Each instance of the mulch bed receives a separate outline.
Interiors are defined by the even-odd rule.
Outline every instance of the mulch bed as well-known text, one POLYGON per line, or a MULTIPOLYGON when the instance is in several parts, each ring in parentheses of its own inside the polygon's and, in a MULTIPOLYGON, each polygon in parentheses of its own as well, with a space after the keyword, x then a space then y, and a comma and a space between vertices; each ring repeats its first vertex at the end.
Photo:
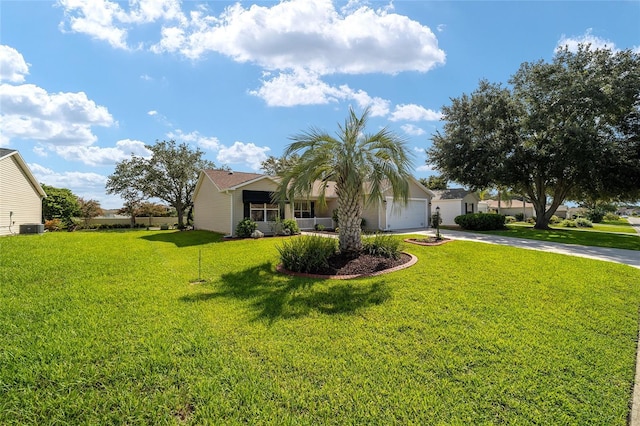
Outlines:
POLYGON ((435 246, 444 244, 453 240, 446 238, 435 239, 437 237, 425 237, 423 238, 414 238, 404 239, 405 242, 414 244, 418 245, 429 246, 435 246))
POLYGON ((406 268, 413 265, 417 262, 417 258, 410 254, 402 252, 398 259, 394 259, 364 254, 352 259, 339 256, 335 256, 329 259, 329 268, 313 273, 298 273, 286 270, 279 264, 277 268, 277 271, 291 275, 316 278, 347 279, 378 275, 406 268))

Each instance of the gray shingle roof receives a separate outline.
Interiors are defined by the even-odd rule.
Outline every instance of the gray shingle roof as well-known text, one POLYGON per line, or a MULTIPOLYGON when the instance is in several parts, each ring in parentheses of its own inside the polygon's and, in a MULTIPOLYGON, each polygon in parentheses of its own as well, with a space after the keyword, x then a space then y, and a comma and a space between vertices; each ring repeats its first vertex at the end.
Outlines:
POLYGON ((461 188, 451 188, 453 189, 439 190, 431 190, 435 195, 433 199, 435 201, 439 200, 462 199, 467 195, 474 192, 461 188))

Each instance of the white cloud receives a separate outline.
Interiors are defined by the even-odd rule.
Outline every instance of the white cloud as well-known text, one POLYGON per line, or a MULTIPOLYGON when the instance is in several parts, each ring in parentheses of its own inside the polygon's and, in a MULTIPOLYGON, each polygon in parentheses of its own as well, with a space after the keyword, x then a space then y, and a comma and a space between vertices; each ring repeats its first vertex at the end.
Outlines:
POLYGON ((439 24, 436 29, 437 29, 438 32, 442 32, 445 31, 446 27, 447 27, 446 24, 439 24))
POLYGON ((323 75, 334 73, 358 74, 365 73, 382 73, 395 74, 407 70, 424 72, 445 63, 445 54, 438 46, 436 37, 429 28, 405 16, 391 13, 389 9, 373 9, 365 5, 355 8, 351 7, 338 12, 331 0, 298 0, 284 1, 270 7, 254 4, 246 9, 238 3, 229 7, 219 16, 211 16, 199 11, 192 12, 187 25, 165 26, 162 31, 162 40, 151 48, 156 52, 176 52, 195 60, 209 51, 216 52, 229 56, 238 62, 251 62, 272 70, 287 70, 301 68, 323 75))
POLYGON ((106 107, 96 105, 93 101, 88 99, 84 92, 73 93, 65 92, 50 94, 45 90, 32 84, 16 85, 0 84, 0 103, 2 107, 2 112, 0 116, 2 138, 8 140, 15 138, 29 139, 63 145, 91 145, 97 139, 91 130, 91 126, 99 126, 108 127, 116 124, 106 107))
POLYGON ((217 161, 221 164, 231 165, 232 164, 245 164, 254 170, 259 170, 262 161, 266 160, 267 156, 266 152, 271 149, 268 147, 259 147, 252 143, 244 143, 237 141, 230 147, 221 147, 217 156, 217 161))
POLYGON ((158 114, 158 112, 154 110, 150 110, 152 111, 148 111, 147 114, 150 116, 154 116, 158 114))
POLYGON ((66 31, 86 34, 97 40, 105 41, 115 48, 129 50, 131 46, 127 45, 128 29, 133 24, 143 24, 163 20, 173 20, 184 21, 184 16, 181 11, 179 0, 143 0, 131 1, 128 11, 122 8, 119 3, 106 0, 58 0, 57 4, 64 9, 65 20, 59 24, 62 31, 66 31))
POLYGON ((22 83, 25 79, 25 75, 29 75, 29 67, 22 55, 15 49, 9 46, 4 45, 0 45, 0 81, 8 81, 14 83, 22 83))
POLYGON ((29 167, 38 181, 51 186, 68 188, 78 195, 82 192, 89 191, 99 191, 104 195, 104 189, 107 178, 104 176, 96 173, 76 172, 64 172, 60 173, 36 163, 30 163, 29 167))
POLYGON ((130 158, 131 154, 147 158, 152 154, 145 146, 144 142, 130 139, 125 139, 117 142, 115 147, 108 147, 104 148, 95 146, 53 146, 50 148, 63 158, 70 161, 78 161, 91 166, 103 166, 115 164, 114 163, 130 158))
POLYGON ((408 121, 439 121, 442 117, 442 113, 431 110, 415 104, 402 104, 396 106, 394 111, 390 117, 390 121, 399 121, 403 120, 408 121))
POLYGON ((402 130, 409 135, 414 136, 418 136, 422 135, 426 133, 425 130, 412 124, 406 124, 401 126, 402 130))
POLYGON ((577 52, 579 44, 590 44, 593 50, 602 49, 607 49, 615 52, 617 50, 614 43, 599 37, 592 34, 592 30, 590 27, 582 36, 568 37, 564 34, 557 43, 556 50, 568 46, 570 52, 577 52))
POLYGON ((189 133, 184 133, 182 130, 178 129, 174 133, 174 131, 167 133, 167 137, 171 139, 175 140, 179 142, 187 142, 194 143, 203 148, 211 150, 218 150, 223 146, 217 137, 208 137, 201 135, 198 131, 194 131, 189 133))
MULTIPOLYGON (((354 100, 358 105, 362 109, 368 106, 371 108, 371 116, 384 116, 388 114, 390 101, 377 97, 372 97, 366 92, 362 90, 355 91, 347 85, 342 85, 338 87, 332 86, 321 80, 319 75, 301 70, 295 72, 287 73, 281 73, 269 80, 264 80, 262 85, 259 89, 250 91, 249 94, 262 98, 270 106, 288 107, 302 105, 315 105, 332 103, 347 100, 354 100)), ((271 75, 267 73, 267 78, 271 75)))
POLYGON ((416 168, 416 171, 423 172, 433 171, 435 170, 432 164, 425 164, 416 168))
POLYGON ((48 157, 48 153, 43 145, 37 145, 33 148, 33 152, 37 155, 41 157, 48 157))

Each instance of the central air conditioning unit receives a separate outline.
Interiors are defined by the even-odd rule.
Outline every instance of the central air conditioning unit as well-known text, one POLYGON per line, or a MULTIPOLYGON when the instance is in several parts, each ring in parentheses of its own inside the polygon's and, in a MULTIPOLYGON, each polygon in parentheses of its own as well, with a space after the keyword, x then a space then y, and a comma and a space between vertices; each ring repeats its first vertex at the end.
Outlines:
POLYGON ((40 234, 44 233, 44 224, 21 224, 19 227, 19 233, 22 234, 40 234))

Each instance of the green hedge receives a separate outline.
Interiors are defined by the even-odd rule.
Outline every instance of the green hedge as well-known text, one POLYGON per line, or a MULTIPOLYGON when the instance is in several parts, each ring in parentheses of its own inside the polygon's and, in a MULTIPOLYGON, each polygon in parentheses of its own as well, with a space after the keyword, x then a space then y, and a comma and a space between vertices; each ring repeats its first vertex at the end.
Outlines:
POLYGON ((463 229, 468 230, 499 230, 505 228, 505 221, 506 219, 504 215, 481 213, 472 213, 455 217, 454 222, 463 229))

